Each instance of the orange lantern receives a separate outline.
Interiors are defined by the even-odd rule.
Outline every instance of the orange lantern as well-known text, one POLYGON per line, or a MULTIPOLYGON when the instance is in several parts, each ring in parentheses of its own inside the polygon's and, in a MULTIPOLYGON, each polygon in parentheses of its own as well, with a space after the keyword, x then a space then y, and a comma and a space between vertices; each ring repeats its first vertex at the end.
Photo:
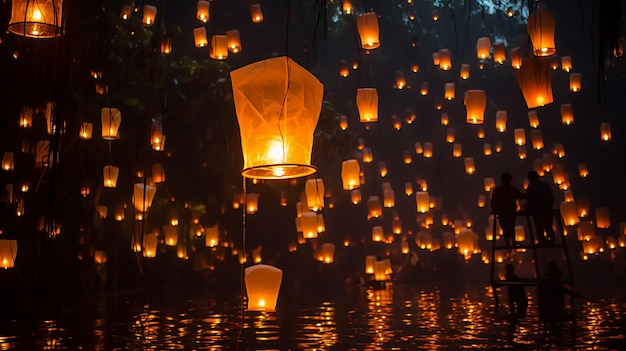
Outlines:
POLYGON ((116 188, 117 181, 119 174, 119 169, 120 168, 109 165, 108 166, 104 166, 103 171, 103 175, 104 187, 112 188, 116 188))
POLYGON ((446 132, 446 142, 451 143, 453 143, 455 140, 455 129, 453 128, 448 128, 446 132))
POLYGON ((452 155, 453 157, 458 158, 462 156, 462 144, 458 143, 455 143, 453 146, 453 150, 452 155))
POLYGON ((368 12, 358 16, 358 31, 360 35, 362 48, 367 49, 375 49, 380 46, 379 33, 378 18, 376 13, 372 12, 368 12))
POLYGON ((451 54, 450 50, 446 49, 440 49, 438 53, 439 59, 439 66, 442 70, 446 71, 451 69, 452 68, 451 59, 451 54))
POLYGON ((106 140, 112 140, 119 139, 118 129, 119 129, 122 120, 121 113, 117 108, 102 108, 101 111, 102 133, 102 138, 106 140))
POLYGON ((144 25, 148 27, 152 26, 155 22, 155 20, 157 13, 157 8, 154 6, 145 4, 143 10, 143 19, 142 21, 144 25))
POLYGON ((226 35, 214 35, 211 41, 210 52, 209 56, 213 59, 220 60, 225 60, 228 56, 228 41, 226 35))
POLYGON ((547 7, 540 5, 538 9, 529 14, 527 22, 527 30, 533 46, 533 51, 535 56, 549 56, 556 53, 556 48, 554 39, 555 27, 555 21, 553 16, 547 8, 547 7))
POLYGON ((465 80, 469 79, 470 75, 470 65, 465 63, 461 65, 460 76, 461 79, 465 80))
POLYGON ((361 122, 374 122, 378 120, 378 96, 376 88, 357 88, 356 102, 359 112, 361 122))
POLYGON ((571 104, 562 104, 560 108, 561 115, 562 119, 562 123, 565 125, 569 125, 573 123, 574 121, 573 109, 571 104))
POLYGON ((573 92, 579 92, 581 89, 581 73, 571 73, 569 79, 570 87, 570 91, 573 92))
POLYGON ((609 122, 602 122, 600 126, 601 136, 601 140, 606 141, 612 140, 611 139, 611 127, 609 122))
POLYGON ((253 4, 250 6, 251 18, 253 23, 259 23, 263 21, 263 14, 261 8, 259 4, 253 4))
POLYGON ((7 29, 11 32, 18 35, 34 38, 54 38, 61 34, 63 0, 13 0, 11 10, 11 18, 7 29))
POLYGON ((283 271, 270 265, 259 264, 245 268, 245 277, 244 277, 248 302, 247 309, 259 311, 273 311, 275 310, 282 280, 283 271))
POLYGON ((502 64, 506 61, 505 48, 504 43, 500 42, 494 44, 493 49, 493 60, 498 63, 502 64))
POLYGON ((502 110, 500 110, 496 112, 496 130, 501 133, 505 132, 506 130, 507 116, 507 112, 502 110))
POLYGON ((194 42, 196 47, 204 47, 208 45, 208 41, 207 37, 206 28, 204 27, 200 27, 198 28, 194 28, 193 30, 194 42))
POLYGON ((464 160, 465 170, 468 175, 471 175, 475 173, 476 169, 474 163, 474 159, 471 157, 466 157, 464 160))
POLYGON ((124 19, 122 20, 127 20, 131 15, 132 9, 131 5, 127 4, 126 4, 122 6, 122 9, 120 13, 120 18, 124 19))
POLYGON ((444 98, 449 101, 454 99, 455 97, 455 83, 446 83, 445 86, 444 94, 444 98))
POLYGON ((578 165, 579 173, 580 177, 585 178, 589 175, 589 172, 585 163, 581 163, 578 165))
POLYGON ((342 6, 343 12, 343 13, 348 15, 352 13, 353 9, 353 7, 350 0, 343 0, 342 6))
POLYGON ((236 54, 240 52, 241 50, 241 45, 240 34, 238 30, 234 29, 232 30, 227 30, 226 33, 227 43, 228 49, 231 53, 236 54))
POLYGON ((544 145, 541 131, 536 129, 531 131, 531 139, 533 147, 533 149, 538 150, 544 149, 544 145))
POLYGON ((14 153, 10 151, 6 151, 3 155, 2 162, 2 169, 6 171, 12 171, 14 168, 14 153))
POLYGON ((518 83, 521 89, 527 105, 529 109, 545 105, 553 102, 549 63, 547 58, 543 57, 531 57, 531 58, 523 60, 523 64, 520 70, 516 71, 518 83))
POLYGON ((486 106, 486 95, 484 90, 469 90, 465 92, 464 104, 465 104, 467 113, 466 122, 472 124, 482 124, 484 121, 484 113, 486 106))
POLYGON ((514 130, 514 134, 515 142, 518 146, 522 146, 525 145, 526 141, 525 134, 525 130, 522 128, 517 128, 514 130))
POLYGON ((354 159, 350 159, 342 162, 342 181, 344 190, 351 190, 359 187, 360 185, 359 177, 360 171, 360 167, 358 161, 354 159))
POLYGON ((440 119, 440 121, 441 125, 446 126, 449 124, 449 117, 447 113, 443 112, 442 113, 440 119))
POLYGON ((401 90, 405 88, 407 85, 405 77, 403 72, 401 71, 396 71, 395 76, 396 84, 395 82, 394 88, 401 90))
POLYGON ((82 122, 81 127, 79 133, 79 138, 83 140, 89 140, 92 138, 93 130, 93 124, 88 122, 82 122))
POLYGON ((429 211, 430 209, 430 197, 428 192, 426 191, 420 191, 415 193, 416 203, 417 212, 421 213, 425 213, 429 211))
POLYGON ((15 260, 18 253, 18 247, 17 240, 10 240, 0 239, 0 268, 8 269, 14 267, 15 260))
POLYGON ((482 60, 484 60, 488 58, 490 54, 491 46, 491 42, 489 37, 480 37, 482 38, 478 38, 476 47, 477 49, 477 57, 482 60))
POLYGON ((570 72, 570 71, 572 68, 571 56, 563 56, 561 59, 561 63, 562 69, 563 71, 570 72))
POLYGON ((514 69, 520 69, 522 66, 522 57, 520 49, 517 47, 510 49, 510 52, 511 64, 514 69))
POLYGON ((368 215, 368 219, 375 218, 382 216, 382 208, 380 200, 378 196, 370 196, 367 201, 368 215))
POLYGON ((206 23, 210 18, 210 1, 204 0, 199 0, 197 4, 196 18, 202 22, 206 23))

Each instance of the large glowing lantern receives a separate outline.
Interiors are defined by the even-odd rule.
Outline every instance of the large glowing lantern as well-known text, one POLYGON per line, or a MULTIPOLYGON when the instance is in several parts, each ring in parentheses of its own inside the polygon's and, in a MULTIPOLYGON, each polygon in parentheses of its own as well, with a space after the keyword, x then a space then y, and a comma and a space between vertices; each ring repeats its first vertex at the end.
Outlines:
POLYGON ((144 25, 148 27, 152 26, 155 22, 155 20, 157 13, 157 7, 150 5, 145 4, 143 10, 143 19, 142 21, 144 25))
POLYGON ((245 282, 248 301, 247 309, 259 311, 275 311, 276 302, 278 297, 282 280, 282 270, 272 266, 263 264, 259 264, 245 268, 245 282))
POLYGON ((549 63, 547 58, 543 57, 532 57, 524 60, 521 68, 516 72, 518 83, 522 92, 527 105, 529 109, 539 107, 553 102, 552 90, 549 63))
POLYGON ((321 210, 324 206, 324 197, 325 191, 323 179, 319 178, 314 179, 308 179, 305 184, 305 191, 308 209, 315 211, 321 210))
POLYGON ((356 102, 361 122, 374 122, 378 120, 378 94, 376 88, 357 88, 356 102))
POLYGON ((539 8, 529 14, 527 22, 527 30, 533 46, 533 51, 535 56, 549 56, 556 53, 556 49, 554 37, 555 33, 555 21, 553 16, 545 6, 539 6, 539 8))
POLYGON ((18 251, 18 247, 17 240, 0 240, 0 267, 5 269, 14 267, 15 259, 17 255, 18 251))
POLYGON ((350 159, 342 162, 342 172, 341 170, 343 189, 346 190, 351 190, 360 187, 359 173, 360 175, 360 167, 358 161, 354 159, 350 159))
POLYGON ((108 140, 112 140, 119 139, 118 131, 121 123, 122 118, 121 113, 117 108, 108 108, 101 108, 102 137, 103 139, 108 140))
POLYGON ((157 190, 155 186, 142 183, 134 183, 133 199, 133 203, 137 211, 142 212, 146 212, 151 206, 157 190))
POLYGON ((378 18, 376 13, 372 12, 368 12, 358 16, 358 23, 357 21, 359 36, 360 34, 361 44, 364 49, 375 49, 380 46, 379 33, 378 18))
POLYGON ((484 60, 488 58, 490 54, 491 46, 491 42, 489 37, 479 37, 477 41, 477 57, 482 60, 484 60))
POLYGON ((207 33, 205 27, 199 27, 193 29, 194 43, 196 47, 204 47, 208 45, 207 33))
POLYGON ((199 0, 197 4, 196 18, 202 22, 206 23, 209 20, 210 16, 210 1, 204 0, 199 0))
POLYGON ((62 13, 63 0, 12 0, 12 7, 11 18, 9 22, 8 29, 12 33, 23 36, 35 38, 52 38, 61 35, 62 13))
POLYGON ((243 177, 259 179, 275 179, 300 177, 315 173, 316 169, 310 163, 314 132, 321 108, 323 93, 323 85, 309 72, 287 57, 276 57, 251 64, 231 72, 231 76, 236 110, 239 123, 244 163, 243 177))
POLYGON ((482 124, 484 121, 484 113, 486 106, 486 95, 484 90, 469 90, 465 92, 465 96, 464 103, 466 107, 467 116, 466 117, 466 122, 472 124, 482 124))
POLYGON ((114 166, 108 165, 103 167, 103 177, 104 187, 112 188, 116 188, 117 181, 119 174, 119 168, 114 166))

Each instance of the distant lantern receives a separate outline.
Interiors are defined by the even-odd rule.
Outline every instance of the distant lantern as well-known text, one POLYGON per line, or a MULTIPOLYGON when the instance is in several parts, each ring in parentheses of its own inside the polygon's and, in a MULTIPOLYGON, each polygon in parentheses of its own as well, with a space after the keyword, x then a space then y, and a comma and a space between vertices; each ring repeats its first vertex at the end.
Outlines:
POLYGON ((244 277, 248 303, 247 310, 262 311, 275 311, 277 301, 282 281, 283 271, 270 265, 258 264, 246 268, 244 277))
POLYGON ((165 176, 165 169, 161 163, 155 163, 151 165, 151 169, 152 181, 155 183, 161 183, 165 182, 166 177, 165 176))
POLYGON ((418 142, 417 141, 414 145, 416 155, 417 154, 422 154, 423 152, 423 148, 422 143, 418 142))
POLYGON ((346 130, 348 127, 348 123, 347 116, 343 115, 340 116, 339 125, 341 130, 346 130))
POLYGON ((376 13, 372 12, 368 12, 358 16, 358 23, 357 21, 359 36, 360 34, 362 48, 367 49, 375 49, 380 46, 378 18, 376 13))
POLYGON ((562 104, 560 108, 562 120, 562 124, 567 125, 573 124, 574 120, 573 109, 571 104, 562 104))
POLYGON ((522 128, 516 128, 514 131, 514 136, 515 144, 519 145, 517 146, 521 146, 525 145, 526 141, 525 134, 525 130, 522 128))
POLYGON ((376 88, 357 88, 356 102, 361 122, 374 122, 378 120, 378 94, 376 88))
POLYGON ((246 213, 249 214, 254 214, 258 211, 259 207, 259 203, 258 202, 259 198, 259 194, 257 193, 247 193, 245 197, 246 213))
POLYGON ((464 160, 465 170, 467 174, 471 175, 475 173, 476 169, 474 163, 474 159, 471 157, 466 157, 464 160))
POLYGON ((211 226, 207 226, 204 228, 205 242, 205 246, 208 247, 216 247, 219 243, 219 225, 215 225, 211 226))
POLYGON ((406 182, 405 185, 405 193, 407 196, 411 196, 413 193, 413 187, 411 182, 406 182))
POLYGON ((429 89, 429 83, 427 82, 422 82, 420 89, 420 95, 424 96, 428 95, 429 89))
POLYGON ((472 124, 482 124, 484 121, 484 114, 486 106, 486 95, 484 90, 469 90, 465 92, 465 96, 464 103, 466 107, 467 114, 466 118, 466 122, 472 124))
POLYGON ((371 149, 372 148, 364 148, 362 151, 362 161, 365 163, 372 163, 373 161, 373 155, 371 149))
POLYGON ((231 53, 236 54, 240 52, 241 50, 241 43, 240 34, 238 30, 234 29, 226 31, 226 33, 228 49, 231 53))
MULTIPOLYGON (((437 9, 433 9, 432 12, 432 17, 433 21, 437 21, 439 18, 439 14, 437 9)), ((411 3, 411 0, 410 0, 407 2, 411 3)))
POLYGON ((421 213, 425 213, 429 211, 430 207, 430 197, 428 192, 424 191, 420 191, 415 193, 416 204, 417 212, 421 213))
POLYGON ((521 242, 525 241, 525 235, 524 226, 518 225, 514 227, 515 233, 515 242, 521 242))
POLYGON ((371 256, 366 256, 365 267, 365 274, 374 274, 374 266, 376 262, 376 256, 369 255, 371 256))
POLYGON ((581 89, 581 73, 571 73, 569 78, 570 90, 572 92, 579 92, 581 89))
POLYGON ((525 145, 521 146, 518 146, 518 158, 522 160, 527 158, 527 153, 525 145))
POLYGON ((208 45, 207 33, 205 27, 199 27, 193 29, 194 43, 196 47, 204 47, 208 45))
POLYGON ((536 111, 528 111, 527 115, 528 117, 530 127, 535 128, 536 128, 540 125, 538 115, 536 111))
POLYGON ((455 143, 453 146, 452 156, 456 158, 458 158, 462 156, 462 144, 458 143, 455 143))
POLYGON ((310 164, 314 132, 319 116, 322 102, 323 86, 314 76, 289 58, 283 57, 276 57, 251 64, 231 72, 235 106, 239 123, 244 163, 243 177, 257 179, 271 179, 294 178, 312 174, 317 170, 310 164))
POLYGON ((388 189, 383 191, 383 203, 384 207, 389 208, 391 208, 395 206, 395 193, 392 189, 388 189))
POLYGON ((367 201, 368 215, 368 219, 373 218, 377 218, 381 216, 382 216, 382 208, 380 200, 378 196, 370 196, 367 201))
POLYGON ((323 243, 319 249, 318 256, 320 261, 326 264, 330 264, 334 262, 335 245, 331 243, 323 243))
POLYGON ((505 132, 506 131, 507 117, 507 111, 501 110, 500 110, 496 112, 496 130, 501 133, 505 132))
POLYGON ((477 205, 480 208, 485 208, 486 198, 484 194, 480 194, 479 196, 478 194, 477 205))
POLYGON ((491 46, 491 42, 489 37, 479 37, 477 41, 477 57, 482 60, 484 60, 488 58, 490 54, 491 46))
POLYGON ((11 18, 9 22, 8 30, 13 33, 19 35, 34 38, 53 38, 59 36, 61 33, 63 0, 12 0, 12 7, 11 18))
POLYGON ((353 8, 351 1, 352 0, 343 0, 342 3, 342 5, 343 13, 348 15, 351 14, 352 14, 353 8))
POLYGON ((432 142, 426 142, 424 143, 423 152, 423 156, 426 158, 432 158, 433 154, 433 146, 432 142))
POLYGON ((383 227, 381 226, 376 226, 372 227, 372 236, 371 238, 373 242, 381 242, 384 240, 384 236, 383 227))
POLYGON ((210 46, 210 50, 209 54, 210 58, 218 60, 225 60, 228 56, 228 41, 226 35, 213 35, 210 46))
POLYGON ((440 49, 438 53, 439 59, 439 66, 442 70, 446 71, 451 69, 452 67, 451 58, 451 54, 450 50, 446 49, 440 49))
POLYGON ((449 124, 449 117, 447 113, 443 112, 441 115, 440 120, 441 125, 446 126, 449 124))
POLYGON ((453 128, 447 128, 446 133, 446 142, 450 143, 454 143, 455 139, 455 129, 453 128))
POLYGON ((341 170, 343 189, 346 190, 351 190, 359 187, 360 185, 359 177, 360 171, 360 167, 358 161, 354 159, 350 159, 342 162, 342 172, 341 170))
POLYGON ((612 136, 611 135, 611 127, 609 122, 602 122, 600 126, 601 136, 601 140, 606 141, 610 141, 612 136))
POLYGON ((484 179, 484 189, 487 193, 488 192, 495 188, 495 181, 493 177, 488 177, 484 179))
POLYGON ((568 226, 573 226, 579 223, 579 219, 577 213, 576 204, 573 202, 562 202, 560 205, 560 212, 564 222, 568 226))
POLYGON ((581 163, 578 165, 579 173, 580 177, 585 178, 589 175, 589 172, 586 164, 585 163, 581 163))
POLYGON ((101 108, 102 137, 103 139, 108 140, 112 140, 119 139, 118 130, 120 126, 122 118, 121 113, 117 108, 108 108, 101 108))
POLYGON ((196 18, 202 22, 206 23, 210 18, 210 1, 204 0, 199 0, 197 4, 196 18))
POLYGON ((349 76, 349 69, 348 65, 345 60, 341 60, 339 64, 339 75, 344 78, 349 76))
POLYGON ((2 162, 2 169, 6 171, 13 171, 14 167, 14 153, 10 151, 5 151, 3 155, 2 162))
POLYGON ((324 205, 324 197, 325 191, 323 179, 319 178, 314 179, 308 179, 305 184, 305 190, 307 206, 309 210, 317 211, 323 209, 324 205))
POLYGON ((131 5, 127 4, 124 4, 120 12, 120 18, 124 20, 127 20, 131 15, 132 9, 131 5))
POLYGON ((253 4, 250 6, 251 18, 253 23, 259 23, 263 21, 263 15, 260 4, 253 4))
POLYGON ((541 130, 536 129, 531 131, 531 136, 532 146, 534 150, 540 150, 544 148, 543 138, 542 135, 541 130))
POLYGON ((92 138, 93 130, 93 124, 88 122, 82 122, 81 127, 79 133, 79 138, 83 140, 89 140, 92 138))
POLYGON ((523 60, 523 64, 520 70, 516 71, 518 83, 525 99, 528 108, 534 108, 548 104, 553 102, 552 90, 550 72, 548 59, 543 57, 533 57, 523 60))
POLYGON ((387 175, 388 171, 387 167, 385 162, 379 162, 379 173, 381 177, 385 177, 387 175))
POLYGON ((395 130, 400 130, 402 126, 402 123, 400 119, 397 115, 392 115, 392 119, 393 127, 395 130))
POLYGON ((155 6, 145 4, 143 8, 143 19, 142 21, 144 25, 148 27, 152 26, 155 22, 156 17, 157 13, 157 7, 155 6))
POLYGON ((510 53, 511 64, 514 69, 520 69, 522 66, 522 57, 521 52, 519 47, 515 47, 510 50, 509 55, 510 53))
POLYGON ((493 60, 499 64, 503 64, 506 60, 505 50, 505 46, 503 42, 499 42, 494 44, 493 49, 493 60))
POLYGON ((461 65, 460 76, 461 79, 465 80, 469 79, 470 75, 470 65, 465 63, 461 65))
POLYGON ((105 205, 99 205, 101 206, 96 206, 96 211, 98 212, 100 220, 101 219, 106 219, 107 217, 108 211, 108 207, 105 205))
POLYGON ((489 143, 485 143, 483 146, 483 154, 486 156, 491 156, 493 152, 492 151, 491 144, 489 143))
POLYGON ((119 168, 114 166, 108 165, 103 167, 103 177, 104 187, 112 188, 116 188, 117 181, 119 174, 119 168))
POLYGON ((401 71, 396 71, 395 75, 395 79, 396 83, 395 82, 394 88, 401 90, 408 86, 407 85, 405 77, 403 72, 401 71))
POLYGON ((158 235, 155 231, 150 233, 145 233, 143 237, 143 257, 152 258, 156 257, 157 252, 158 240, 158 235))
POLYGON ((177 227, 170 224, 168 224, 163 227, 164 238, 164 242, 166 246, 177 246, 178 242, 178 234, 177 227))
POLYGON ((570 71, 572 68, 571 56, 563 56, 561 59, 561 66, 563 71, 570 72, 570 71))
MULTIPOLYGON (((316 213, 311 211, 304 211, 300 217, 299 216, 300 228, 303 234, 303 237, 306 239, 316 238, 318 235, 318 218, 316 213)), ((298 227, 297 223, 295 227, 298 227)))
POLYGON ((359 204, 361 201, 361 194, 360 189, 353 189, 350 194, 351 196, 351 202, 354 204, 359 204))
POLYGON ((610 216, 608 207, 598 207, 600 208, 596 208, 595 215, 596 213, 596 224, 597 228, 603 228, 605 229, 610 227, 610 216))
POLYGON ((33 108, 29 107, 22 107, 21 111, 20 112, 20 116, 19 123, 20 127, 24 128, 28 128, 32 127, 33 113, 33 108))
POLYGON ((549 56, 556 53, 556 49, 554 37, 555 35, 555 22, 554 17, 547 8, 548 7, 540 5, 539 8, 529 14, 527 22, 527 31, 533 46, 533 51, 535 56, 549 56))
POLYGON ((9 268, 13 268, 18 252, 18 245, 17 240, 10 240, 0 239, 0 268, 8 269, 9 268))
POLYGON ((445 86, 444 94, 444 98, 449 101, 454 99, 455 97, 455 83, 446 83, 445 86))
POLYGON ((151 206, 157 190, 155 186, 142 183, 134 183, 133 194, 132 200, 136 210, 143 213, 147 211, 151 206))

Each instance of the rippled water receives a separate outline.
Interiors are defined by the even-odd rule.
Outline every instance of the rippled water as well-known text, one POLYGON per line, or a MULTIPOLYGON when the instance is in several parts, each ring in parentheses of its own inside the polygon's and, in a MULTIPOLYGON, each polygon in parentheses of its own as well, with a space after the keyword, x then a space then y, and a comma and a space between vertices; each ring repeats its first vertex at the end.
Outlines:
POLYGON ((506 304, 494 312, 493 296, 489 288, 467 293, 445 295, 435 288, 425 289, 389 284, 383 290, 377 290, 356 288, 339 291, 333 299, 312 303, 304 303, 296 297, 285 304, 282 295, 278 313, 245 312, 242 319, 238 296, 198 297, 180 301, 170 295, 144 306, 139 295, 136 299, 124 298, 109 298, 96 300, 92 310, 74 311, 59 321, 49 320, 39 324, 34 335, 24 335, 20 321, 0 329, 0 350, 20 349, 117 350, 345 350, 487 349, 558 350, 580 349, 599 350, 626 350, 624 319, 626 305, 613 299, 594 301, 579 301, 569 313, 568 319, 558 324, 549 324, 539 321, 533 293, 529 291, 530 303, 528 316, 517 323, 512 323, 508 317, 506 304))

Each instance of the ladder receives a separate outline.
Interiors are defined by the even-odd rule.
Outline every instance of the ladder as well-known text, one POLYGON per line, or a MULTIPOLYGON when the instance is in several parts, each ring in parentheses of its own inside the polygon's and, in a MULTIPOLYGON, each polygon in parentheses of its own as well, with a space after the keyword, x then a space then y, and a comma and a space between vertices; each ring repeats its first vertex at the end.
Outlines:
MULTIPOLYGON (((505 244, 498 244, 498 234, 497 236, 498 220, 497 215, 494 214, 491 257, 491 275, 490 280, 495 302, 495 311, 498 312, 499 302, 498 289, 505 286, 519 285, 528 286, 539 286, 542 278, 545 274, 542 269, 548 261, 555 253, 560 254, 564 260, 568 275, 560 281, 573 287, 574 283, 570 258, 565 238, 564 223, 559 210, 555 209, 553 212, 553 227, 556 222, 555 238, 554 242, 547 246, 538 245, 538 239, 532 221, 532 216, 525 211, 520 211, 516 213, 516 219, 520 217, 525 217, 525 239, 514 246, 507 245, 505 241, 501 240, 505 244), (498 253, 505 252, 527 252, 530 250, 532 254, 534 272, 533 277, 522 277, 517 281, 508 281, 497 275, 496 269, 496 265, 500 264, 513 263, 510 259, 506 260, 500 261, 498 253)), ((571 304, 573 304, 573 299, 571 299, 571 304)))

